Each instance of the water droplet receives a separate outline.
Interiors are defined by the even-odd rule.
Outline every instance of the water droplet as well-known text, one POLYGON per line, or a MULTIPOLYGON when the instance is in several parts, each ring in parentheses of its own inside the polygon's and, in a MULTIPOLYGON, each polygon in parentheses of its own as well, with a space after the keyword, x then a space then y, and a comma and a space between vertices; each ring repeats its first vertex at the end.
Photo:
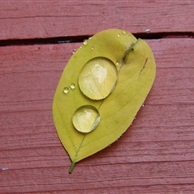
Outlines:
POLYGON ((124 29, 122 32, 123 35, 126 35, 127 33, 124 29))
POLYGON ((143 107, 146 105, 142 104, 142 108, 143 107))
POLYGON ((71 86, 70 87, 72 90, 75 89, 75 84, 73 83, 69 85, 71 86))
POLYGON ((83 43, 83 44, 85 47, 88 43, 86 39, 83 43))
POLYGON ((84 66, 79 76, 79 80, 78 81, 80 89, 84 95, 91 99, 96 100, 100 100, 105 98, 112 92, 115 87, 118 78, 117 71, 115 64, 110 60, 106 58, 101 57, 97 57, 87 62, 84 66))
POLYGON ((69 90, 68 86, 67 88, 66 86, 63 91, 65 94, 68 94, 69 90))
POLYGON ((117 34, 117 37, 120 37, 120 34, 117 34))
POLYGON ((94 47, 91 47, 91 50, 94 50, 94 47))
POLYGON ((89 105, 85 105, 77 109, 74 114, 72 118, 72 121, 75 128, 77 130, 80 132, 84 133, 88 133, 96 129, 100 122, 100 116, 98 110, 94 107, 89 105))

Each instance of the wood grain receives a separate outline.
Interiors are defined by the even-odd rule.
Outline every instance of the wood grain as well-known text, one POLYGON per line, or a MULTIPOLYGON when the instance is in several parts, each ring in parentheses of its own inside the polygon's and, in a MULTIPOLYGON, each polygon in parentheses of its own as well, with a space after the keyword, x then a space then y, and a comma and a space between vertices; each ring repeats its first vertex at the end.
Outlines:
POLYGON ((190 0, 186 0, 182 1, 178 0, 168 0, 164 1, 158 0, 121 0, 117 1, 107 0, 101 0, 97 1, 89 0, 80 1, 74 0, 65 0, 67 1, 59 0, 58 1, 52 0, 46 1, 42 0, 34 1, 25 1, 27 0, 14 1, 0 0, 0 40, 15 39, 22 39, 45 38, 66 36, 89 35, 96 33, 96 32, 111 28, 118 28, 125 29, 133 33, 138 32, 145 32, 146 29, 151 29, 151 32, 186 32, 193 31, 194 27, 193 17, 194 19, 194 1, 190 0))
POLYGON ((17 193, 51 193, 55 194, 68 193, 125 193, 145 194, 162 193, 168 194, 177 193, 194 193, 194 154, 193 150, 194 130, 194 102, 193 98, 194 86, 194 61, 193 54, 194 40, 188 38, 180 39, 173 39, 149 40, 148 42, 153 50, 157 65, 157 76, 153 87, 145 103, 139 112, 133 124, 119 140, 104 150, 78 163, 72 175, 68 175, 70 161, 59 140, 52 119, 52 101, 55 90, 64 67, 72 53, 73 49, 81 44, 73 44, 18 46, 0 47, 0 172, 0 194, 17 193), (1 168, 8 168, 6 171, 1 168))

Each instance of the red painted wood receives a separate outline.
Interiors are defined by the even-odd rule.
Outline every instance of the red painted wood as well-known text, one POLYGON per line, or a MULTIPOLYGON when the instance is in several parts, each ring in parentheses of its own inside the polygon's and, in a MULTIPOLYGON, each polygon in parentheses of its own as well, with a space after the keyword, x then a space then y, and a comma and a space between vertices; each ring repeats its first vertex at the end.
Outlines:
POLYGON ((24 0, 14 1, 0 0, 0 39, 11 39, 34 38, 40 38, 65 36, 90 35, 102 30, 112 28, 121 28, 133 32, 145 32, 146 29, 151 29, 151 32, 182 32, 193 31, 194 27, 193 17, 194 19, 194 1, 190 0, 186 0, 182 1, 178 0, 168 0, 164 1, 158 0, 138 0, 140 1, 132 0, 118 0, 120 1, 104 0, 97 1, 89 0, 82 1, 72 0, 57 0, 59 1, 51 0, 47 1, 43 0, 33 1, 28 1, 24 0))
POLYGON ((193 99, 194 85, 194 62, 193 51, 194 43, 193 39, 165 39, 148 41, 153 50, 157 65, 157 76, 151 92, 133 124, 121 138, 114 144, 102 151, 78 163, 75 168, 73 174, 69 175, 68 172, 70 161, 59 140, 52 119, 52 99, 62 71, 74 48, 76 48, 81 44, 72 44, 21 46, 0 47, 0 194, 17 193, 51 193, 55 194, 64 193, 134 193, 138 194, 165 193, 194 193, 194 154, 193 150, 194 128, 194 103, 193 99))

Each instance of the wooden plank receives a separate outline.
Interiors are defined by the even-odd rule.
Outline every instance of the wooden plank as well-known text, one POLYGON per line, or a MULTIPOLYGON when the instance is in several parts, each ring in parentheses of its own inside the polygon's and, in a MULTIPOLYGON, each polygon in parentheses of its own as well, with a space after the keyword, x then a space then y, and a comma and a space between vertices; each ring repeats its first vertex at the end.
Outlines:
POLYGON ((102 0, 97 1, 89 0, 80 1, 74 0, 65 0, 67 1, 59 0, 58 1, 52 0, 46 1, 42 0, 34 1, 25 1, 27 0, 14 1, 0 0, 0 40, 13 39, 18 39, 41 38, 67 36, 90 35, 102 30, 110 28, 120 28, 125 29, 133 33, 138 32, 145 32, 146 29, 151 29, 151 32, 184 32, 193 31, 194 27, 193 17, 194 19, 194 1, 188 0, 181 1, 179 0, 170 0, 166 1, 156 0, 139 0, 138 2, 135 0, 121 0, 117 1, 107 0, 106 1, 102 0))
POLYGON ((145 107, 140 110, 134 123, 117 142, 104 150, 78 163, 73 173, 69 176, 68 172, 70 161, 57 136, 53 123, 51 106, 54 93, 63 69, 74 48, 76 48, 81 44, 72 44, 21 46, 0 47, 0 193, 51 193, 55 194, 64 193, 139 193, 143 194, 158 193, 194 193, 194 154, 193 150, 194 128, 194 103, 193 99, 194 85, 194 62, 193 51, 194 43, 193 39, 179 39, 165 39, 148 41, 152 48, 156 58, 157 68, 157 76, 153 87, 145 103, 145 107))

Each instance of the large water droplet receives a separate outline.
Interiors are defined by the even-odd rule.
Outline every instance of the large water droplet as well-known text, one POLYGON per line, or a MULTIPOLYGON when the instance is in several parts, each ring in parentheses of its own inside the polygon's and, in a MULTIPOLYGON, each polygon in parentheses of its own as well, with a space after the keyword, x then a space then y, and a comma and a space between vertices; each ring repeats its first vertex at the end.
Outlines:
POLYGON ((68 94, 69 90, 68 86, 67 88, 66 86, 63 91, 65 94, 68 94))
POLYGON ((91 99, 96 100, 100 100, 106 98, 113 90, 116 84, 118 76, 116 67, 112 61, 106 58, 100 57, 98 57, 93 59, 86 63, 81 72, 79 76, 79 81, 78 79, 80 89, 84 95, 91 99))
POLYGON ((74 114, 72 118, 72 121, 75 128, 77 130, 80 132, 84 133, 88 133, 94 130, 99 125, 100 121, 100 116, 98 110, 94 107, 89 105, 85 105, 77 109, 74 114))

